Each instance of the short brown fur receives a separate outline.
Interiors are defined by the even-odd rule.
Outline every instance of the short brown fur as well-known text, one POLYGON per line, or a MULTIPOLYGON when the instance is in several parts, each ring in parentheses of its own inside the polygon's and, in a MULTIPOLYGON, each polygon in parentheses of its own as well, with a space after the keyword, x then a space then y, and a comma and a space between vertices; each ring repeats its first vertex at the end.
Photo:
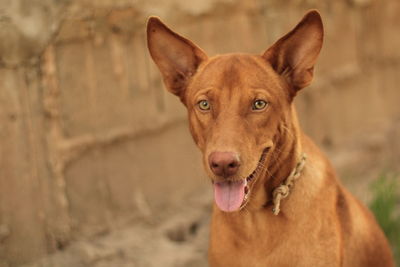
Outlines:
POLYGON ((250 193, 248 202, 241 210, 233 212, 223 212, 214 204, 212 217, 209 254, 209 266, 306 266, 344 266, 348 267, 367 266, 394 266, 390 248, 386 239, 371 213, 342 186, 328 160, 305 134, 300 129, 292 100, 299 90, 311 84, 315 62, 322 46, 323 28, 319 13, 313 10, 307 13, 297 26, 273 45, 262 55, 230 54, 208 58, 204 52, 190 41, 168 29, 157 17, 150 18, 148 24, 148 44, 151 55, 161 72, 168 90, 178 96, 187 108, 191 132, 195 142, 202 152, 205 169, 214 184, 225 180, 240 181, 257 168, 256 177, 249 185, 250 193), (287 199, 282 200, 280 213, 276 216, 272 213, 272 190, 281 184, 293 169, 302 153, 308 154, 306 166, 287 199), (233 151, 240 159, 240 169, 231 177, 220 177, 211 170, 208 160, 211 153, 216 151, 233 151), (256 99, 266 100, 268 104, 262 111, 252 108, 256 99), (203 100, 211 105, 206 111, 199 108, 199 102, 203 100), (263 151, 268 151, 260 169, 258 162, 263 151))

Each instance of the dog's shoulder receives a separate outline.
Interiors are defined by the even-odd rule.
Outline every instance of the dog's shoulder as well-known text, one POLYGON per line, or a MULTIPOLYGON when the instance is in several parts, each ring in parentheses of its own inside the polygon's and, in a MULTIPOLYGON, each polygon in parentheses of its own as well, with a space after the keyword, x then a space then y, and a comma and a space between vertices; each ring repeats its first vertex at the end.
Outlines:
POLYGON ((391 251, 388 243, 383 232, 379 227, 374 215, 368 210, 366 206, 353 196, 346 188, 339 186, 337 193, 336 211, 340 223, 342 240, 343 240, 344 266, 394 266, 393 263, 391 251))

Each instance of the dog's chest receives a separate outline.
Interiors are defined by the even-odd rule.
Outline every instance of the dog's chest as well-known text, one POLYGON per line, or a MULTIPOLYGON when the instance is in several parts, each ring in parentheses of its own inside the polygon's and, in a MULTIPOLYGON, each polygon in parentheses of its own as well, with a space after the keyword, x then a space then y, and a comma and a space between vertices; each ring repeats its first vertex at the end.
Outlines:
POLYGON ((265 223, 261 224, 252 221, 254 225, 249 225, 243 226, 243 223, 237 225, 231 221, 228 225, 226 221, 218 221, 220 218, 214 216, 211 228, 211 233, 209 253, 209 262, 211 267, 230 266, 234 267, 249 266, 259 267, 272 266, 340 266, 340 257, 339 242, 328 228, 319 229, 317 233, 315 227, 307 226, 294 227, 283 224, 270 224, 266 218, 259 219, 265 223), (323 234, 326 237, 322 243, 319 234, 323 234))

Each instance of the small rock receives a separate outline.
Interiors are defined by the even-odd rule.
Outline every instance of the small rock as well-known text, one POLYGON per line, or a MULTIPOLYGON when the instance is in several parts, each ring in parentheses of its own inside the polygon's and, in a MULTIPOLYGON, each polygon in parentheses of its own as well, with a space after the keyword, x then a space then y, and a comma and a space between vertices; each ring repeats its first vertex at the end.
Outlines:
POLYGON ((95 245, 82 243, 78 245, 75 248, 78 252, 80 254, 80 258, 87 264, 90 264, 98 261, 101 260, 113 258, 119 256, 120 252, 117 248, 109 247, 99 245, 95 245))

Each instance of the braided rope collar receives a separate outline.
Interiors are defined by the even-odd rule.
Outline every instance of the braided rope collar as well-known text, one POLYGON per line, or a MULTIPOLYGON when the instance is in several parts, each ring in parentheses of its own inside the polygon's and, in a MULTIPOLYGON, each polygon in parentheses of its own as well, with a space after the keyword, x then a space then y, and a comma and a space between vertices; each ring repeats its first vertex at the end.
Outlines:
POLYGON ((291 187, 292 188, 294 184, 294 183, 299 177, 305 165, 307 157, 305 153, 303 153, 300 159, 297 163, 295 167, 291 172, 289 175, 282 184, 275 188, 272 193, 273 199, 273 207, 272 212, 273 210, 274 215, 278 215, 280 211, 280 204, 281 200, 285 198, 289 195, 291 187))

